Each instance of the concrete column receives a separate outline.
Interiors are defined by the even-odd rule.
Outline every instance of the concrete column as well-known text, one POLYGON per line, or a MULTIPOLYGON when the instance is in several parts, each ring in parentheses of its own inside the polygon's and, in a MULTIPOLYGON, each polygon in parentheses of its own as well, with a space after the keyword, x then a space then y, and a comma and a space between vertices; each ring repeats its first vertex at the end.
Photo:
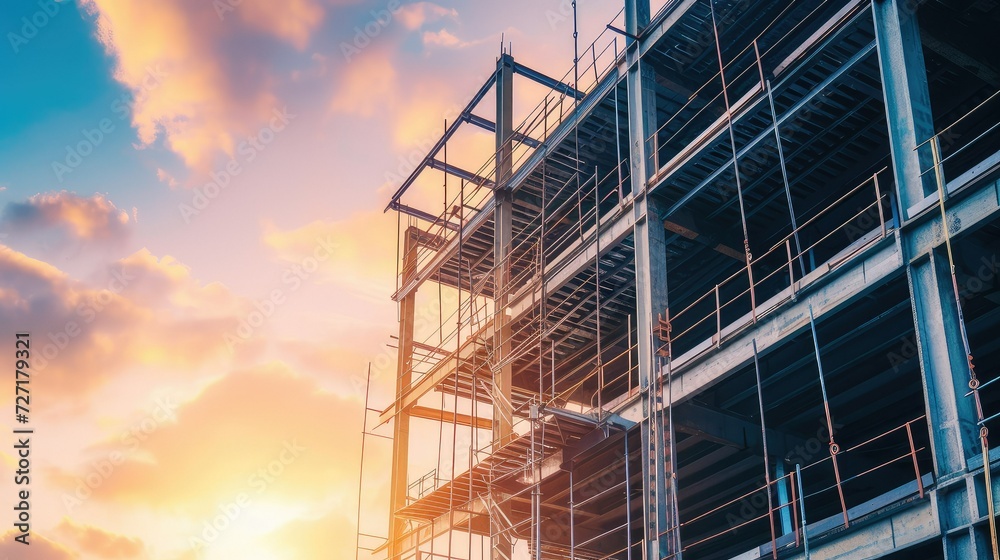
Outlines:
MULTIPOLYGON (((651 68, 643 65, 639 57, 639 42, 629 38, 626 45, 627 81, 629 108, 629 137, 632 189, 635 215, 634 227, 637 303, 638 372, 643 418, 641 427, 643 483, 643 526, 644 552, 646 560, 657 560, 675 552, 675 540, 670 532, 659 538, 657 533, 666 531, 673 525, 673 502, 669 497, 673 484, 665 479, 664 473, 670 470, 669 439, 670 429, 658 418, 650 416, 656 409, 656 396, 647 390, 660 374, 656 352, 658 338, 654 335, 659 314, 665 313, 667 306, 667 278, 665 236, 660 205, 645 194, 646 183, 652 171, 653 145, 645 139, 656 130, 655 83, 651 68), (664 445, 657 445, 658 433, 663 433, 664 445)), ((626 0, 625 9, 626 32, 637 37, 650 20, 650 0, 626 0)))
POLYGON ((934 130, 926 72, 917 17, 919 3, 912 0, 874 0, 872 4, 889 132, 893 171, 896 179, 896 189, 903 219, 909 219, 919 208, 918 204, 935 191, 932 172, 920 177, 921 171, 933 166, 928 144, 915 151, 917 145, 933 135, 934 130))
POLYGON ((907 265, 907 278, 909 285, 937 486, 932 493, 942 528, 945 557, 949 559, 984 558, 990 555, 989 545, 982 532, 970 526, 986 511, 981 501, 982 483, 969 474, 966 464, 969 458, 980 453, 977 420, 973 402, 964 396, 968 389, 969 373, 946 253, 942 249, 915 255, 916 238, 906 223, 928 205, 937 203, 936 186, 933 173, 920 174, 933 166, 929 145, 916 146, 935 134, 918 21, 920 3, 906 0, 874 0, 873 9, 897 195, 903 224, 899 234, 907 265))
POLYGON ((512 436, 511 386, 512 365, 505 362, 511 351, 509 316, 507 312, 508 298, 507 290, 510 277, 510 268, 507 259, 511 249, 512 229, 512 197, 510 191, 500 186, 511 176, 512 124, 512 93, 513 59, 505 53, 498 62, 498 78, 496 83, 497 103, 497 117, 496 138, 497 156, 494 224, 494 297, 496 308, 495 360, 493 389, 494 395, 494 441, 503 444, 512 436))
MULTIPOLYGON (((495 329, 493 375, 493 446, 505 445, 513 436, 513 412, 511 403, 512 365, 507 360, 511 353, 511 338, 510 317, 507 312, 508 298, 507 290, 510 278, 510 267, 506 259, 510 253, 512 236, 512 196, 505 184, 512 174, 512 148, 513 126, 512 106, 513 58, 508 54, 503 54, 498 61, 496 88, 496 140, 497 160, 495 180, 494 239, 494 277, 495 329)), ((494 540, 493 559, 504 560, 511 558, 513 549, 511 534, 503 533, 494 540)), ((510 517, 509 503, 500 507, 506 516, 510 517)))
MULTIPOLYGON (((410 421, 410 414, 408 409, 396 410, 393 422, 392 457, 392 467, 390 493, 390 526, 389 531, 390 559, 404 552, 402 536, 405 532, 405 520, 396 517, 395 512, 407 505, 409 431, 410 421)), ((412 366, 413 334, 416 290, 400 300, 399 342, 397 363, 396 402, 411 385, 412 378, 412 366)), ((402 284, 408 282, 416 272, 417 262, 416 253, 419 231, 416 227, 411 227, 404 233, 402 267, 402 284)))
POLYGON ((985 503, 980 503, 981 483, 968 473, 967 460, 981 452, 978 435, 977 418, 972 400, 964 396, 968 391, 969 371, 959 327, 958 314, 946 255, 939 249, 917 258, 908 266, 907 275, 910 286, 917 341, 937 487, 932 495, 936 502, 944 536, 945 557, 951 559, 989 557, 989 546, 982 533, 969 525, 986 513, 985 503))

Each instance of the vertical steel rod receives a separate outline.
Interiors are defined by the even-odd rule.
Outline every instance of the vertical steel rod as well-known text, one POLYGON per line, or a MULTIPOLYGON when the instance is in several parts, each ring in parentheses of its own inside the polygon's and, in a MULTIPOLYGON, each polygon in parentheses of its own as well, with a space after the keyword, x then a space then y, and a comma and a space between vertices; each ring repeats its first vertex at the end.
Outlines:
POLYGON ((569 499, 570 533, 570 560, 575 560, 575 525, 574 502, 574 486, 573 467, 571 463, 569 470, 569 499))
POLYGON ((596 334, 597 366, 598 385, 597 390, 598 412, 598 420, 603 419, 603 400, 604 376, 602 356, 601 311, 600 259, 601 255, 600 236, 600 207, 599 184, 599 172, 596 165, 594 178, 595 182, 594 192, 595 210, 595 262, 596 334))
POLYGON ((800 497, 799 507, 800 511, 802 531, 802 539, 804 547, 804 559, 809 560, 810 558, 809 544, 807 532, 807 521, 805 505, 805 495, 802 481, 800 464, 796 464, 796 483, 798 487, 798 493, 800 497))
POLYGON ((910 451, 915 473, 920 498, 924 498, 924 489, 918 463, 914 441, 912 432, 911 423, 907 421, 906 425, 906 429, 910 451))
POLYGON ((716 344, 717 348, 721 346, 721 314, 720 297, 719 286, 717 283, 714 290, 715 294, 716 318, 717 329, 716 344))
POLYGON ((751 314, 753 323, 756 323, 756 307, 755 288, 752 271, 752 255, 749 244, 747 223, 738 163, 738 153, 736 148, 734 130, 733 132, 731 107, 729 102, 720 40, 714 7, 714 0, 709 0, 714 37, 719 65, 722 90, 728 124, 728 129, 733 157, 734 172, 738 198, 744 241, 745 256, 749 282, 749 292, 751 299, 751 314))
POLYGON ((774 511, 771 493, 770 465, 768 455, 765 416, 764 418, 765 411, 762 394, 762 387, 756 339, 754 338, 752 343, 760 416, 762 441, 765 472, 765 490, 767 495, 769 527, 770 528, 772 549, 772 557, 777 560, 776 536, 774 528, 774 511))
POLYGON ((356 560, 360 559, 360 542, 361 534, 360 523, 362 507, 361 506, 361 497, 363 484, 365 445, 367 436, 367 418, 369 411, 370 377, 371 379, 371 364, 369 361, 367 372, 367 377, 365 393, 365 406, 363 420, 362 438, 360 456, 361 467, 359 471, 358 500, 358 507, 357 511, 358 527, 356 533, 356 560))
POLYGON ((797 490, 797 472, 793 472, 789 474, 789 485, 791 490, 792 498, 791 502, 789 505, 793 514, 793 523, 795 538, 795 546, 798 547, 801 541, 799 531, 799 514, 797 506, 797 502, 799 498, 797 490))
POLYGON ((625 491, 626 513, 626 541, 627 545, 626 560, 632 560, 631 521, 630 477, 629 462, 629 457, 628 434, 626 430, 624 440, 625 474, 625 491))
POLYGON ((809 312, 810 324, 818 370, 818 374, 821 388, 829 435, 830 436, 829 447, 840 501, 842 508, 845 527, 849 526, 849 518, 842 486, 837 455, 839 451, 839 447, 835 441, 834 431, 832 417, 825 382, 815 322, 811 304, 808 308, 809 312))
POLYGON ((876 195, 876 204, 879 216, 881 228, 881 238, 885 238, 887 234, 887 230, 884 213, 881 202, 881 195, 879 182, 877 173, 873 174, 873 178, 876 195))

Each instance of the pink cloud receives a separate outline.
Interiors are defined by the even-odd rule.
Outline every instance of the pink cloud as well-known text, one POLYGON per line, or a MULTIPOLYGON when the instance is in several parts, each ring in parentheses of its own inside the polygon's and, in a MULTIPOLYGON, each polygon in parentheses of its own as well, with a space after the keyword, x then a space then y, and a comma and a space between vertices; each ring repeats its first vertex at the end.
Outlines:
POLYGON ((325 17, 324 4, 318 0, 294 0, 278 3, 261 0, 206 2, 195 0, 168 0, 151 3, 136 3, 130 0, 83 0, 83 6, 96 17, 98 38, 116 61, 115 78, 136 95, 131 116, 141 145, 148 146, 161 137, 167 147, 179 155, 188 167, 200 173, 210 172, 220 154, 233 155, 241 140, 257 131, 274 109, 282 106, 276 93, 278 74, 242 45, 265 36, 278 40, 298 50, 304 49, 325 17))
POLYGON ((114 203, 101 194, 95 194, 90 197, 82 197, 69 191, 61 191, 34 195, 25 202, 8 203, 0 219, 0 225, 9 230, 19 232, 49 229, 57 229, 72 237, 87 241, 119 239, 130 233, 130 217, 127 211, 117 208, 114 203))
POLYGON ((219 284, 204 284, 191 277, 189 270, 169 257, 157 258, 144 250, 111 264, 95 278, 85 281, 73 278, 51 265, 0 245, 0 322, 20 331, 31 332, 34 346, 32 367, 45 373, 38 381, 50 396, 46 403, 53 405, 65 397, 71 402, 101 386, 114 376, 141 366, 176 368, 180 372, 192 371, 226 354, 223 335, 235 328, 247 304, 219 284))
POLYGON ((414 2, 402 6, 396 15, 406 28, 410 30, 415 30, 421 28, 427 23, 436 21, 447 18, 458 21, 458 10, 446 8, 431 2, 414 2))

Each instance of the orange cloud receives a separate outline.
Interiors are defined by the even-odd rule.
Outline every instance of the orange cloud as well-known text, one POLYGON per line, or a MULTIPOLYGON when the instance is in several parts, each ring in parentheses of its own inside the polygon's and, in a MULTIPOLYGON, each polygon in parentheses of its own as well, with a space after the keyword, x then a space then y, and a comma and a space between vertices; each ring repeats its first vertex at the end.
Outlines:
POLYGON ((380 112, 384 114, 392 110, 397 105, 397 72, 389 55, 386 51, 372 49, 366 56, 363 64, 348 64, 340 73, 336 90, 330 104, 331 112, 366 117, 372 117, 380 112))
MULTIPOLYGON (((199 519, 217 514, 219 507, 236 500, 245 493, 251 503, 247 510, 266 511, 268 503, 323 502, 330 492, 349 503, 353 494, 353 479, 357 466, 362 405, 359 401, 323 391, 311 379, 294 374, 287 367, 276 364, 233 373, 208 386, 198 397, 177 409, 177 423, 160 426, 142 445, 148 460, 128 459, 94 492, 97 498, 105 501, 161 509, 199 519)), ((248 522, 255 516, 247 513, 248 522)))
POLYGON ((141 539, 111 533, 95 527, 78 524, 65 517, 58 526, 57 531, 75 544, 78 550, 109 560, 139 558, 145 551, 145 547, 141 539))
POLYGON ((99 387, 114 375, 142 364, 191 371, 226 353, 222 334, 234 328, 245 303, 219 284, 202 284, 191 277, 189 270, 169 257, 158 259, 144 249, 111 265, 89 282, 74 279, 51 265, 0 245, 0 282, 5 288, 0 294, 0 322, 19 330, 33 333, 32 367, 46 373, 38 379, 50 396, 45 402, 52 403, 60 396, 71 397, 75 403, 81 394, 99 387))
POLYGON ((291 230, 281 230, 270 224, 265 224, 262 242, 283 262, 302 263, 316 257, 323 281, 336 283, 354 289, 356 294, 382 301, 393 291, 392 279, 395 275, 396 237, 395 216, 377 211, 365 211, 353 215, 347 219, 334 221, 315 221, 291 230))
POLYGON ((107 240, 124 237, 130 233, 130 218, 127 211, 118 208, 101 193, 86 198, 65 190, 58 192, 38 194, 30 197, 26 202, 13 202, 7 204, 0 219, 0 226, 11 231, 20 233, 46 229, 59 229, 77 238, 85 240, 107 240))
POLYGON ((304 49, 312 33, 324 18, 324 9, 319 3, 312 0, 288 0, 278 3, 260 0, 256 1, 242 1, 238 3, 216 2, 214 6, 220 18, 224 20, 232 12, 237 18, 252 27, 274 37, 285 40, 300 50, 304 49))
MULTIPOLYGON (((33 530, 29 539, 31 560, 74 560, 78 558, 77 554, 61 545, 44 537, 33 530)), ((17 531, 10 531, 0 536, 0 558, 22 558, 27 548, 22 544, 13 540, 18 535, 17 531)))
POLYGON ((116 61, 115 78, 136 95, 130 111, 141 144, 150 145, 161 135, 167 147, 179 155, 189 167, 201 173, 210 171, 220 152, 232 156, 242 139, 258 130, 280 104, 275 91, 278 72, 263 65, 253 52, 240 46, 263 35, 282 41, 299 50, 303 49, 324 18, 325 10, 319 0, 295 0, 280 3, 258 0, 207 2, 196 0, 168 0, 151 3, 136 3, 129 0, 83 0, 83 7, 96 16, 98 38, 116 61))

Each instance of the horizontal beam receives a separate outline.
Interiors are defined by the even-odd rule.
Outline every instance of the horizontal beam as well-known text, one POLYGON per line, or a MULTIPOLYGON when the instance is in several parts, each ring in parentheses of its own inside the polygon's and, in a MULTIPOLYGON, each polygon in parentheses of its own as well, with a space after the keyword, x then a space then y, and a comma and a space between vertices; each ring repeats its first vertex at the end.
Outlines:
MULTIPOLYGON (((488 131, 496 133, 496 126, 494 122, 471 113, 463 117, 468 123, 488 131)), ((527 145, 533 148, 535 148, 541 145, 541 141, 535 139, 522 133, 514 131, 513 136, 514 141, 527 145)))
POLYGON ((394 210, 437 225, 442 224, 448 229, 452 231, 458 231, 460 226, 440 216, 436 216, 424 211, 409 206, 396 201, 390 203, 390 208, 394 210))
POLYGON ((718 243, 714 238, 700 234, 692 224, 684 224, 679 222, 683 221, 675 217, 674 220, 664 220, 664 226, 666 230, 710 248, 722 254, 745 264, 747 256, 743 253, 722 243, 718 243))
MULTIPOLYGON (((546 298, 558 291, 569 281, 594 264, 596 256, 597 244, 593 242, 595 229, 592 225, 583 236, 584 241, 577 239, 560 255, 545 267, 544 274, 546 278, 544 294, 546 298)), ((606 216, 602 218, 600 244, 602 255, 615 248, 633 231, 634 217, 631 202, 608 211, 606 216)), ((540 286, 530 283, 520 291, 515 293, 510 304, 512 317, 516 318, 529 309, 534 307, 542 296, 540 286)))
POLYGON ((438 170, 471 182, 478 185, 489 186, 493 186, 493 181, 484 177, 478 175, 450 164, 447 164, 435 158, 431 158, 427 165, 432 169, 438 170))
MULTIPOLYGON (((416 550, 423 544, 430 541, 437 535, 442 535, 471 523, 474 517, 489 515, 487 509, 482 499, 476 499, 469 503, 467 509, 458 509, 440 516, 430 523, 419 525, 410 531, 402 535, 399 540, 398 549, 403 551, 416 550)), ((389 545, 388 541, 375 549, 374 553, 380 553, 386 550, 389 545)), ((398 560, 390 556, 388 560, 398 560)))
MULTIPOLYGON (((728 412, 711 408, 688 401, 675 409, 673 415, 675 430, 702 439, 739 449, 751 449, 762 448, 763 444, 761 426, 728 412)), ((806 444, 803 439, 775 429, 767 429, 769 454, 773 456, 783 456, 798 446, 806 444)))
POLYGON ((476 428, 487 430, 492 429, 492 420, 488 418, 473 418, 469 415, 460 413, 456 414, 452 412, 423 406, 412 406, 409 411, 411 417, 432 420, 447 423, 452 423, 464 426, 472 426, 474 423, 476 428))
POLYGON ((559 93, 578 99, 583 99, 585 94, 571 86, 541 73, 515 61, 513 62, 514 72, 551 89, 559 93))
MULTIPOLYGON (((874 41, 861 49, 823 81, 814 88, 794 105, 777 118, 777 124, 770 124, 737 152, 740 158, 754 151, 761 142, 773 140, 775 125, 779 129, 816 99, 818 95, 861 61, 875 51, 876 45, 874 41)), ((725 115, 713 126, 711 134, 700 142, 697 149, 691 150, 682 161, 676 162, 677 158, 663 167, 671 172, 661 174, 659 169, 652 190, 665 183, 669 176, 675 171, 679 170, 689 161, 722 134, 728 128, 724 126, 725 115)), ((668 216, 672 215, 694 198, 701 194, 713 181, 732 168, 733 160, 731 156, 727 161, 720 165, 697 185, 686 193, 664 213, 668 216)), ((736 103, 739 105, 745 101, 746 107, 734 108, 733 121, 734 125, 752 112, 753 108, 761 104, 766 100, 766 96, 762 96, 752 102, 750 97, 745 97, 736 103)), ((750 92, 755 94, 760 89, 759 84, 750 92)), ((782 83, 773 89, 778 90, 784 85, 782 83)))

